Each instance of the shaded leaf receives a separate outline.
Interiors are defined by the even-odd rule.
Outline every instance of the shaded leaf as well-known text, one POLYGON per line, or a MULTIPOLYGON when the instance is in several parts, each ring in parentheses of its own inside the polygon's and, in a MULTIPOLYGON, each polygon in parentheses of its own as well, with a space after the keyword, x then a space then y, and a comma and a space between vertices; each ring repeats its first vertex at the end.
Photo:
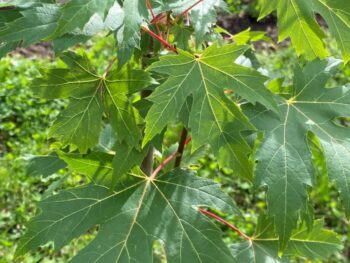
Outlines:
POLYGON ((107 72, 107 76, 101 76, 97 75, 96 71, 87 58, 83 57, 67 52, 62 55, 62 60, 67 64, 68 68, 59 68, 41 71, 43 76, 33 81, 33 89, 36 94, 42 97, 50 99, 57 98, 70 98, 70 103, 67 109, 60 114, 52 127, 50 131, 50 136, 59 139, 64 145, 71 145, 71 149, 78 148, 80 152, 85 153, 91 148, 97 144, 102 127, 102 118, 104 112, 110 119, 113 130, 117 133, 117 139, 120 141, 125 141, 133 145, 138 145, 141 134, 137 125, 141 120, 137 111, 132 105, 128 98, 128 94, 135 93, 153 82, 149 74, 141 70, 136 70, 126 67, 118 71, 114 70, 107 72))
POLYGON ((28 161, 29 161, 26 172, 30 176, 41 176, 45 177, 49 176, 66 167, 66 163, 64 161, 60 159, 56 153, 53 153, 49 155, 37 156, 30 157, 28 161))

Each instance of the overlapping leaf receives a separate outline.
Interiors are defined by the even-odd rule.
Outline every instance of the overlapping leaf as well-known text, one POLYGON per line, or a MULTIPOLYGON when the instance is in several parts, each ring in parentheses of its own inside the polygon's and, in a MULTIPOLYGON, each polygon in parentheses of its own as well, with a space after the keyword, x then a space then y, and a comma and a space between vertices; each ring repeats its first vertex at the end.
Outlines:
POLYGON ((342 243, 334 232, 323 229, 323 221, 316 221, 310 231, 304 227, 296 231, 294 231, 283 254, 283 258, 280 258, 278 254, 278 239, 274 232, 274 227, 272 221, 262 216, 259 221, 255 235, 251 240, 238 244, 232 245, 232 252, 238 262, 253 263, 276 263, 289 262, 288 257, 291 256, 298 256, 310 259, 323 259, 339 251, 342 247, 342 243))
MULTIPOLYGON (((25 46, 42 40, 51 39, 56 39, 55 50, 60 52, 70 46, 88 39, 93 35, 103 30, 108 30, 116 31, 116 37, 120 51, 118 54, 119 65, 122 66, 125 62, 131 58, 135 48, 139 48, 141 36, 141 25, 149 23, 151 19, 151 16, 145 1, 134 0, 124 1, 121 8, 119 1, 113 0, 73 0, 63 4, 57 4, 53 1, 14 1, 13 4, 24 9, 21 13, 23 16, 10 23, 5 27, 0 29, 0 50, 12 50, 21 40, 25 46)), ((197 43, 202 42, 212 25, 216 20, 216 7, 224 7, 224 1, 220 0, 209 0, 200 2, 190 11, 191 17, 191 21, 197 37, 197 43)), ((175 15, 184 11, 197 2, 179 0, 171 1, 158 1, 150 0, 151 4, 156 15, 166 11, 173 11, 175 15)))
POLYGON ((232 89, 239 95, 251 102, 259 102, 271 109, 276 109, 272 96, 264 86, 265 77, 254 70, 233 63, 236 58, 247 50, 247 46, 238 46, 229 44, 220 48, 215 45, 208 48, 202 55, 198 57, 183 51, 178 55, 163 56, 160 61, 152 64, 148 70, 163 74, 169 75, 168 80, 157 88, 149 99, 154 103, 147 115, 144 144, 149 141, 169 123, 176 120, 188 97, 193 96, 193 101, 189 119, 189 126, 192 132, 194 150, 205 144, 210 144, 221 165, 231 167, 240 174, 249 178, 251 174, 250 165, 247 158, 247 154, 251 150, 241 135, 241 131, 253 128, 249 123, 236 104, 229 100, 224 93, 224 89, 232 89))
POLYGON ((124 13, 120 5, 116 1, 113 6, 109 10, 104 19, 104 14, 94 13, 86 23, 82 24, 81 29, 77 28, 53 40, 54 48, 55 52, 61 53, 61 52, 74 45, 86 41, 98 33, 112 31, 116 30, 122 26, 124 18, 124 13))
POLYGON ((69 68, 60 68, 42 71, 43 77, 33 81, 33 88, 36 94, 49 99, 58 98, 70 98, 70 104, 59 116, 51 128, 50 132, 50 136, 59 139, 63 145, 71 145, 71 149, 78 148, 80 152, 86 153, 88 149, 96 145, 102 128, 102 117, 104 113, 110 117, 112 126, 117 135, 118 141, 125 141, 135 146, 139 144, 140 134, 138 126, 140 119, 138 112, 131 104, 128 99, 127 95, 140 90, 150 84, 152 81, 148 74, 140 70, 133 70, 129 68, 125 68, 120 71, 113 70, 105 76, 98 76, 86 57, 82 57, 69 53, 65 53, 62 58, 69 68))
POLYGON ((3 26, 3 18, 0 19, 0 42, 5 47, 0 47, 0 51, 6 47, 8 51, 14 48, 20 43, 25 46, 45 40, 51 39, 55 39, 55 50, 60 52, 77 43, 86 41, 94 35, 102 31, 113 31, 119 28, 123 22, 123 12, 119 4, 114 0, 102 1, 88 0, 90 1, 80 0, 73 0, 64 5, 56 4, 56 1, 15 1, 11 4, 16 5, 17 9, 10 12, 1 11, 4 16, 8 13, 15 14, 21 14, 22 16, 16 17, 10 21, 5 20, 7 26, 3 26))
POLYGON ((28 160, 29 162, 27 167, 27 171, 26 171, 29 176, 41 176, 45 177, 49 176, 62 169, 66 167, 66 163, 59 158, 56 153, 51 153, 50 155, 34 156, 30 157, 28 160))
POLYGON ((17 254, 22 254, 50 241, 54 242, 55 248, 59 249, 73 239, 83 234, 94 226, 100 223, 100 228, 95 239, 72 259, 72 262, 153 262, 152 246, 155 240, 160 240, 166 249, 168 262, 191 263, 199 262, 204 263, 232 263, 234 260, 221 238, 221 233, 213 223, 196 210, 197 206, 209 206, 230 213, 238 213, 230 198, 221 192, 219 186, 208 180, 197 177, 190 171, 176 170, 152 180, 136 174, 133 182, 112 192, 107 188, 97 185, 90 185, 62 192, 41 202, 40 207, 42 212, 29 223, 27 232, 18 247, 17 254))
POLYGON ((98 14, 104 18, 109 9, 113 6, 115 0, 106 0, 102 1, 98 0, 74 0, 70 1, 61 8, 61 15, 59 20, 57 29, 55 33, 56 36, 60 36, 64 34, 69 33, 78 28, 83 29, 86 23, 90 20, 93 15, 98 14))
POLYGON ((58 6, 54 4, 44 4, 41 6, 36 6, 30 9, 21 12, 22 17, 20 17, 6 24, 4 27, 0 28, 0 43, 7 43, 8 46, 10 43, 14 43, 23 42, 24 47, 30 44, 38 42, 52 34, 55 30, 57 26, 57 22, 60 15, 60 11, 58 6))
POLYGON ((307 58, 312 59, 318 57, 322 58, 326 57, 328 53, 323 42, 325 35, 320 26, 316 20, 316 13, 321 15, 325 20, 331 33, 335 38, 339 47, 343 54, 345 62, 350 61, 350 41, 347 37, 350 33, 350 6, 347 0, 312 0, 308 1, 300 0, 263 0, 260 18, 264 17, 273 11, 277 9, 278 21, 280 33, 279 40, 281 41, 288 37, 291 37, 292 42, 298 54, 304 54, 307 58))
POLYGON ((327 80, 338 66, 340 61, 331 59, 322 61, 317 60, 308 64, 302 72, 298 67, 295 72, 293 92, 288 99, 279 98, 280 115, 254 107, 255 114, 246 110, 247 114, 251 115, 250 119, 257 128, 265 132, 265 137, 257 153, 256 182, 257 186, 267 186, 267 197, 270 216, 274 217, 277 232, 281 242, 281 248, 285 247, 293 229, 296 225, 301 213, 307 209, 307 187, 312 185, 312 179, 313 169, 310 150, 307 144, 307 133, 312 132, 317 136, 323 146, 326 156, 329 178, 334 181, 338 187, 345 206, 346 214, 350 214, 350 168, 349 164, 350 152, 350 134, 349 129, 337 125, 333 120, 338 117, 350 116, 350 93, 347 87, 328 89, 324 88, 327 80))
POLYGON ((66 162, 69 169, 85 176, 92 182, 96 184, 102 185, 110 188, 112 184, 113 178, 113 170, 112 161, 115 156, 107 153, 97 152, 92 152, 88 154, 83 155, 76 153, 60 153, 60 158, 66 162))

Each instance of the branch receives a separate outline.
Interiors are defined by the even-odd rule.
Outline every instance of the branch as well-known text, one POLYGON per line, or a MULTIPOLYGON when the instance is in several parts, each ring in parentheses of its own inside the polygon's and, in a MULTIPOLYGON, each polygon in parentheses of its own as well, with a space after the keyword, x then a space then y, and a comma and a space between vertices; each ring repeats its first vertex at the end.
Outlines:
POLYGON ((252 238, 248 236, 237 228, 237 227, 227 221, 215 214, 204 209, 200 208, 197 210, 203 214, 212 218, 213 218, 218 221, 224 224, 230 228, 234 231, 239 235, 245 239, 251 241, 252 239, 252 238))
POLYGON ((181 163, 184 150, 184 149, 186 145, 188 132, 187 132, 186 128, 183 128, 182 131, 177 151, 178 155, 175 161, 175 168, 179 167, 181 163))

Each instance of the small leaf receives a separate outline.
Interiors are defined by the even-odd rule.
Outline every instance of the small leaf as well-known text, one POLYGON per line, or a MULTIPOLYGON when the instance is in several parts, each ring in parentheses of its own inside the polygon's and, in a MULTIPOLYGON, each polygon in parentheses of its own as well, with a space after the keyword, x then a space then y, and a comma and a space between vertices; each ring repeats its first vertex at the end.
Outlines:
POLYGON ((258 223, 257 230, 254 236, 251 240, 231 246, 232 252, 238 262, 253 263, 266 263, 264 262, 278 263, 289 262, 288 257, 293 257, 298 256, 310 259, 323 259, 341 250, 342 248, 342 242, 337 236, 337 234, 331 231, 323 229, 324 225, 322 220, 315 221, 310 232, 304 225, 301 229, 294 231, 281 258, 278 255, 278 239, 274 232, 273 222, 264 216, 261 216, 258 223))
POLYGON ((64 161, 60 159, 56 153, 51 153, 50 155, 36 156, 30 157, 26 172, 30 176, 41 176, 45 177, 49 176, 66 167, 66 163, 64 161))
POLYGON ((111 186, 112 178, 113 173, 112 160, 114 156, 107 153, 97 152, 92 152, 86 155, 76 154, 78 153, 66 153, 60 152, 60 158, 66 162, 69 169, 76 172, 86 176, 93 182, 97 184, 102 185, 109 187, 111 186))

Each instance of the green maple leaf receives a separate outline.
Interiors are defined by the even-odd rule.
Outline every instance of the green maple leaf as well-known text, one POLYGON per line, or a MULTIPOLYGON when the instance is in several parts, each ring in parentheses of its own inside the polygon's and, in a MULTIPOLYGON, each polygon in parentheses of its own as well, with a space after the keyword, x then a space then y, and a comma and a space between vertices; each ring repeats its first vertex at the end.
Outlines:
POLYGON ((46 38, 55 31, 60 13, 59 6, 52 4, 44 4, 41 6, 36 6, 30 9, 24 10, 19 13, 23 16, 10 22, 0 29, 0 42, 6 43, 10 43, 22 41, 24 46, 27 46, 34 43, 46 38))
POLYGON ((322 220, 315 221, 315 222, 310 230, 303 226, 299 229, 293 232, 291 238, 288 242, 287 246, 282 258, 279 257, 278 252, 278 237, 275 236, 273 222, 264 216, 260 216, 256 232, 252 238, 252 239, 238 244, 234 244, 231 248, 233 254, 238 262, 253 263, 263 263, 267 262, 276 263, 289 262, 288 257, 291 256, 293 257, 298 256, 310 259, 323 259, 341 250, 342 248, 342 242, 337 236, 337 234, 331 231, 323 229, 324 224, 322 220))
POLYGON ((64 34, 69 33, 78 28, 82 29, 91 18, 93 15, 98 14, 104 18, 106 13, 108 13, 109 9, 114 5, 115 0, 106 0, 102 1, 98 0, 73 0, 75 1, 70 1, 64 5, 61 9, 62 14, 59 20, 57 29, 53 36, 60 36, 64 34))
POLYGON ((208 142, 219 159, 220 166, 230 166, 243 176, 251 178, 250 164, 247 158, 250 148, 241 135, 241 131, 253 128, 242 113, 237 105, 228 99, 224 93, 225 88, 232 89, 239 95, 253 103, 257 101, 272 109, 276 108, 272 96, 264 86, 266 78, 253 69, 234 64, 234 60, 247 50, 247 46, 238 46, 230 44, 220 48, 215 45, 208 48, 201 56, 197 57, 181 50, 179 55, 173 55, 162 57, 159 62, 153 63, 147 70, 168 75, 168 80, 157 88, 148 99, 154 102, 146 117, 146 124, 144 144, 151 140, 156 134, 161 132, 167 124, 176 120, 179 113, 189 97, 193 95, 193 101, 189 119, 189 128, 191 128, 193 140, 193 150, 197 149, 208 142))
POLYGON ((307 208, 307 188, 312 185, 312 179, 313 170, 311 154, 307 142, 307 133, 311 132, 316 135, 324 149, 327 162, 328 174, 331 180, 335 182, 338 187, 345 206, 346 213, 350 215, 350 172, 350 166, 349 162, 350 154, 350 139, 349 130, 334 123, 334 118, 348 116, 350 111, 350 93, 347 87, 328 89, 324 87, 331 74, 338 66, 340 61, 331 59, 322 61, 317 60, 308 64, 303 70, 296 68, 293 92, 287 99, 281 97, 278 99, 280 112, 279 116, 271 112, 256 108, 251 112, 245 111, 251 118, 252 123, 259 129, 265 132, 264 139, 256 156, 258 163, 256 167, 256 186, 268 186, 267 194, 269 213, 275 219, 276 229, 281 241, 281 248, 285 247, 292 231, 296 226, 299 217, 307 208))
POLYGON ((58 139, 62 142, 63 146, 70 145, 72 150, 78 148, 80 152, 85 153, 89 149, 97 144, 102 127, 102 117, 104 113, 110 117, 112 128, 116 131, 118 140, 127 142, 134 146, 138 146, 141 135, 138 125, 140 118, 138 113, 129 100, 127 95, 136 92, 149 85, 152 81, 148 74, 140 70, 134 70, 129 67, 125 67, 119 71, 113 70, 108 72, 107 76, 99 76, 86 57, 78 56, 72 53, 64 53, 61 58, 69 67, 46 70, 42 71, 43 77, 33 81, 33 88, 36 94, 42 97, 50 99, 59 98, 70 98, 70 104, 57 118, 50 130, 50 136, 58 139))
POLYGON ((295 48, 298 54, 303 54, 309 59, 313 59, 317 57, 324 58, 328 55, 328 53, 323 42, 325 35, 320 26, 317 22, 315 16, 316 13, 320 14, 326 21, 331 33, 335 38, 343 54, 344 59, 346 63, 350 60, 350 41, 347 37, 350 33, 350 6, 346 0, 312 0, 308 1, 300 0, 263 0, 260 18, 264 17, 275 10, 277 10, 278 22, 280 33, 279 40, 281 41, 288 37, 290 37, 295 48))
POLYGON ((166 249, 168 262, 191 263, 197 262, 206 263, 230 263, 234 262, 230 252, 222 240, 220 230, 207 218, 197 210, 197 206, 208 206, 230 213, 239 213, 230 197, 221 192, 219 186, 211 181, 197 177, 192 172, 181 170, 177 170, 154 179, 135 174, 132 182, 126 186, 125 181, 122 188, 111 192, 108 188, 97 185, 89 185, 74 189, 64 191, 41 202, 40 207, 42 212, 28 224, 28 232, 22 239, 17 250, 18 256, 50 241, 54 242, 55 249, 59 249, 73 239, 83 234, 96 225, 101 225, 96 238, 73 258, 71 262, 153 262, 152 246, 156 240, 160 240, 166 249))

